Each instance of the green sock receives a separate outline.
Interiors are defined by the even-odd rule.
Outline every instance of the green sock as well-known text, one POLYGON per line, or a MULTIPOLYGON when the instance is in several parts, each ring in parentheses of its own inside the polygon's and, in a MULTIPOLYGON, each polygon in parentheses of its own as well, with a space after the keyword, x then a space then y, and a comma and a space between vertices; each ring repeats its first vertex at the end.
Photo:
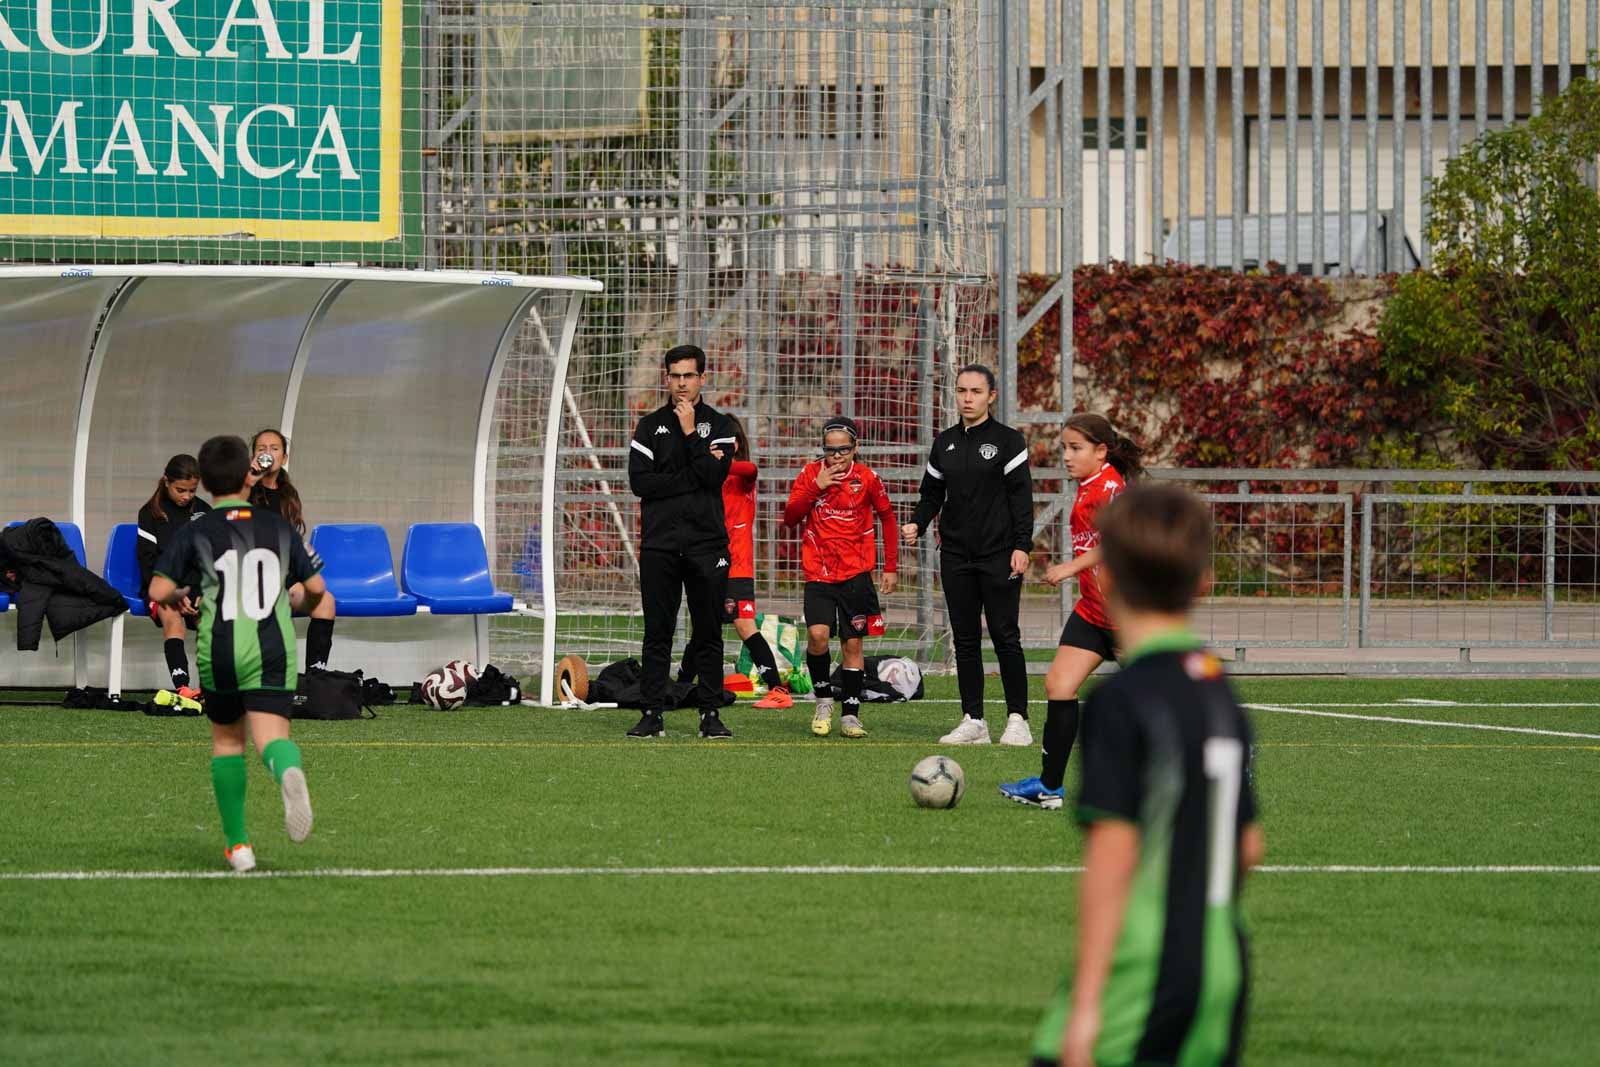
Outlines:
POLYGON ((243 755, 214 757, 211 766, 213 786, 223 829, 229 848, 249 842, 245 827, 246 763, 243 755))
POLYGON ((301 754, 294 742, 286 738, 280 738, 269 743, 262 751, 261 755, 264 763, 277 782, 281 783, 284 773, 291 767, 301 767, 301 754))

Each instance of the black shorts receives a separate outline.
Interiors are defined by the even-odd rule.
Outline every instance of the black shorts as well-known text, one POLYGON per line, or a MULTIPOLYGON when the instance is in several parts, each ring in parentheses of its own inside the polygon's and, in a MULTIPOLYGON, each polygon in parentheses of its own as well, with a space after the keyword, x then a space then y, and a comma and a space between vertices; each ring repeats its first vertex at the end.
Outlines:
POLYGON ((1117 658, 1115 634, 1111 629, 1095 625, 1075 611, 1070 616, 1060 636, 1059 645, 1087 650, 1100 656, 1102 660, 1112 660, 1117 658))
POLYGON ((291 691, 265 690, 251 690, 232 693, 204 693, 204 706, 206 715, 214 724, 227 725, 238 722, 247 711, 264 712, 280 716, 287 719, 292 717, 292 707, 295 693, 291 691))
POLYGON ((757 612, 756 605, 754 578, 731 578, 726 579, 726 590, 722 613, 722 621, 727 625, 741 618, 754 620, 757 612))
POLYGON ((804 597, 804 617, 807 625, 826 625, 834 635, 845 638, 884 634, 885 625, 871 573, 862 573, 840 583, 806 582, 804 597))

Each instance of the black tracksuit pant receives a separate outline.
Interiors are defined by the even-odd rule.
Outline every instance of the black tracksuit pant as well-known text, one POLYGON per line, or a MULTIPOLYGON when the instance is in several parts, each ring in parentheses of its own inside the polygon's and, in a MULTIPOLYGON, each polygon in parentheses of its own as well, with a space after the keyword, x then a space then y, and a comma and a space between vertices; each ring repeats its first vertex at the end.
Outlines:
POLYGON ((941 577, 952 631, 960 699, 963 713, 974 718, 983 718, 984 673, 982 664, 980 619, 985 621, 996 653, 1008 713, 1027 714, 1028 684, 1019 623, 1022 578, 1011 576, 1009 552, 973 561, 941 556, 941 577))
POLYGON ((643 548, 640 553, 640 579, 644 624, 642 652, 641 691, 645 709, 659 712, 669 708, 667 689, 676 621, 680 604, 686 596, 691 626, 690 645, 697 651, 693 668, 698 676, 697 703, 703 713, 720 707, 723 651, 722 618, 728 569, 726 551, 684 553, 643 548))

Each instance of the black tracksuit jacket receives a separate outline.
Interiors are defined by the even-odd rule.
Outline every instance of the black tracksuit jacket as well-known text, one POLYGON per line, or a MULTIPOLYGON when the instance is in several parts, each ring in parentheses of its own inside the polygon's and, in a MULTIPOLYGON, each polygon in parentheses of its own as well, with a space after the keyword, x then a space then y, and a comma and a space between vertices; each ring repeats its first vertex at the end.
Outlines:
POLYGON ((730 418, 701 401, 695 408, 695 433, 684 434, 670 403, 648 414, 638 424, 629 446, 629 479, 631 491, 641 499, 641 547, 645 550, 667 551, 691 555, 728 552, 722 500, 722 484, 733 461, 734 430, 730 418), (724 451, 720 461, 710 453, 714 446, 724 451))
POLYGON ((924 533, 937 515, 940 519, 939 532, 942 557, 949 561, 976 561, 1007 554, 1014 550, 1031 551, 1033 539, 1033 514, 1028 446, 1020 431, 989 418, 969 430, 960 422, 940 433, 931 448, 913 520, 924 533))

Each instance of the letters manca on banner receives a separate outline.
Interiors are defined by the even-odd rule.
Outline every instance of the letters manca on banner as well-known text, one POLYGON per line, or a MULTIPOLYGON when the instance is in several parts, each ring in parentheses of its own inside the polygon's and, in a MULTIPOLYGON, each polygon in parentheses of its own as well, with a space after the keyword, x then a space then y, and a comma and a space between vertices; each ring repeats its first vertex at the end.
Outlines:
POLYGON ((36 0, 0 4, 0 124, 0 234, 99 237, 245 236, 272 240, 381 241, 400 236, 402 0, 36 0))

